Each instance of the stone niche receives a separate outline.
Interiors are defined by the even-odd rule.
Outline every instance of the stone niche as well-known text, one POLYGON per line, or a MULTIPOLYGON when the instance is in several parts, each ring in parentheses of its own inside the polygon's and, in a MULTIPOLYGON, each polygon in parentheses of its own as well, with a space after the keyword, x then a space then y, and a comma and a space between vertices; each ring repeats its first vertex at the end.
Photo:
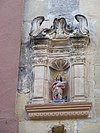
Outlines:
POLYGON ((33 84, 30 92, 31 96, 28 103, 25 107, 29 119, 58 119, 83 118, 87 118, 89 114, 92 105, 93 104, 88 102, 88 98, 85 90, 87 89, 86 79, 87 73, 87 58, 86 60, 87 54, 87 50, 89 43, 90 39, 89 37, 88 22, 86 17, 78 13, 75 17, 77 24, 75 25, 70 24, 72 25, 67 24, 67 20, 63 17, 55 18, 52 24, 49 20, 45 20, 44 16, 40 16, 36 18, 32 21, 32 26, 30 34, 30 44, 33 52, 32 53, 32 69, 34 77, 33 84))

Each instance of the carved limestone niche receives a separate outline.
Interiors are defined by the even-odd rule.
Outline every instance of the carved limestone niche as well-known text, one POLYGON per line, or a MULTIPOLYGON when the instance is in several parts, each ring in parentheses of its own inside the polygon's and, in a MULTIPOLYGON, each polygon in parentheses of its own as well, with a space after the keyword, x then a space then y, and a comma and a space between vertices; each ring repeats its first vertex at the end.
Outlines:
MULTIPOLYGON (((49 92, 50 90, 49 98, 52 103, 53 99, 56 103, 56 100, 64 100, 62 101, 66 102, 70 101, 70 65, 68 61, 62 58, 57 58, 59 59, 55 59, 51 61, 49 68, 49 92), (58 94, 53 94, 58 92, 56 92, 56 91, 57 82, 58 84, 58 90, 59 88, 60 83, 62 87, 61 94, 60 93, 61 97, 60 99, 60 96, 57 97, 58 94), (60 79, 61 83, 59 81, 60 79)), ((60 91, 59 89, 58 91, 60 91)))
POLYGON ((87 118, 92 104, 88 102, 88 98, 86 93, 85 92, 86 87, 87 89, 86 78, 86 71, 87 65, 86 61, 87 47, 88 47, 90 38, 89 37, 88 22, 85 16, 78 14, 75 16, 76 22, 77 20, 77 25, 68 24, 66 19, 63 17, 55 18, 52 24, 53 25, 49 25, 52 23, 48 20, 44 20, 46 19, 42 16, 40 16, 36 18, 32 21, 32 26, 30 34, 30 41, 33 52, 32 65, 32 69, 34 73, 34 79, 32 88, 30 92, 32 95, 31 99, 29 101, 30 104, 25 106, 29 119, 59 119, 82 118, 87 118))

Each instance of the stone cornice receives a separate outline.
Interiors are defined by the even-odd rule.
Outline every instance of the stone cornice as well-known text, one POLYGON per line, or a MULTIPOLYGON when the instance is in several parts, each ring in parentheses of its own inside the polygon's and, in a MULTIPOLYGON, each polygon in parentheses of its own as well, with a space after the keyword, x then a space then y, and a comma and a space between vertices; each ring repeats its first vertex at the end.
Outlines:
POLYGON ((90 110, 92 106, 92 103, 86 102, 70 102, 68 103, 52 104, 30 104, 25 106, 26 111, 29 119, 32 120, 50 120, 59 119, 57 120, 61 119, 63 120, 64 119, 84 119, 88 118, 90 110))
POLYGON ((90 41, 90 37, 88 35, 84 35, 80 36, 79 36, 74 35, 70 36, 71 43, 73 47, 78 47, 76 48, 84 47, 88 46, 88 45, 90 41))
POLYGON ((87 35, 79 35, 81 36, 74 35, 70 35, 69 38, 57 39, 42 38, 35 38, 34 41, 31 42, 32 47, 34 50, 38 49, 36 50, 41 49, 43 49, 50 48, 48 49, 53 48, 54 50, 54 48, 58 49, 56 48, 60 48, 64 49, 69 47, 76 48, 82 48, 87 47, 90 41, 90 37, 87 35))

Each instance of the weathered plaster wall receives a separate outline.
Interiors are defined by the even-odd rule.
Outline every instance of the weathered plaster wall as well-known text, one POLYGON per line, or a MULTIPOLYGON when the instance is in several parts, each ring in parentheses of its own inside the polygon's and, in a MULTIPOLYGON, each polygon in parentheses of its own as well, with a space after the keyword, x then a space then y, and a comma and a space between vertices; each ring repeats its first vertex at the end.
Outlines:
POLYGON ((94 100, 94 110, 95 118, 96 116, 98 120, 100 116, 100 7, 99 9, 100 1, 98 0, 89 0, 86 2, 83 0, 81 0, 80 3, 80 8, 81 12, 82 12, 87 15, 90 22, 91 22, 91 26, 90 28, 92 35, 91 37, 93 40, 90 53, 91 55, 91 60, 93 60, 92 69, 93 69, 92 74, 94 74, 94 91, 93 89, 94 94, 93 92, 92 97, 94 100))
POLYGON ((12 0, 8 1, 4 0, 1 0, 0 3, 0 133, 17 133, 18 128, 18 124, 15 113, 16 95, 17 82, 18 68, 19 61, 20 45, 21 32, 22 10, 22 0, 12 0))
MULTIPOLYGON (((99 46, 100 40, 100 16, 100 7, 99 9, 100 1, 98 0, 87 0, 89 1, 80 0, 79 3, 79 8, 80 12, 86 16, 87 16, 88 19, 90 23, 89 25, 90 29, 91 39, 91 43, 89 47, 89 50, 88 55, 87 55, 89 68, 87 68, 88 73, 87 84, 88 82, 88 87, 86 91, 89 92, 89 100, 92 101, 93 105, 93 107, 91 115, 91 119, 87 120, 79 121, 61 121, 61 123, 71 123, 73 124, 70 124, 72 129, 71 128, 71 133, 73 132, 76 133, 95 133, 93 132, 99 133, 100 129, 100 85, 100 44, 99 46)), ((59 121, 40 121, 42 122, 34 121, 28 121, 26 116, 24 108, 26 101, 28 101, 29 95, 27 94, 18 94, 17 103, 17 110, 20 123, 19 126, 19 133, 23 133, 24 132, 29 133, 34 132, 43 133, 47 133, 48 128, 51 126, 59 123, 59 121)), ((37 16, 41 15, 46 16, 48 12, 47 5, 47 0, 35 0, 31 0, 29 1, 25 1, 25 12, 23 26, 22 42, 24 43, 28 41, 29 40, 28 36, 30 36, 28 34, 30 30, 30 24, 32 19, 37 16)))
POLYGON ((31 23, 34 18, 38 16, 45 16, 46 18, 48 11, 48 0, 24 0, 24 8, 23 23, 23 28, 22 33, 23 31, 22 36, 22 42, 24 43, 28 41, 29 39, 29 34, 31 26, 31 23))

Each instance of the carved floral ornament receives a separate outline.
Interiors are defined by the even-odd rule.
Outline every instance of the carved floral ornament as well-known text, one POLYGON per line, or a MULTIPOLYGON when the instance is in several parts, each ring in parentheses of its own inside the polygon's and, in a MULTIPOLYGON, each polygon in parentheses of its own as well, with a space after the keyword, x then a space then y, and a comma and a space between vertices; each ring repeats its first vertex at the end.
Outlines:
POLYGON ((66 19, 63 17, 56 18, 53 20, 53 24, 50 24, 52 23, 48 20, 44 20, 46 19, 42 16, 40 16, 34 19, 33 20, 31 24, 31 31, 29 35, 30 35, 31 39, 36 37, 38 38, 42 37, 41 38, 57 39, 58 38, 69 38, 73 36, 81 37, 86 36, 90 35, 89 34, 88 26, 88 22, 86 17, 80 14, 77 14, 75 17, 76 24, 75 26, 73 22, 69 22, 72 24, 68 24, 66 19))

